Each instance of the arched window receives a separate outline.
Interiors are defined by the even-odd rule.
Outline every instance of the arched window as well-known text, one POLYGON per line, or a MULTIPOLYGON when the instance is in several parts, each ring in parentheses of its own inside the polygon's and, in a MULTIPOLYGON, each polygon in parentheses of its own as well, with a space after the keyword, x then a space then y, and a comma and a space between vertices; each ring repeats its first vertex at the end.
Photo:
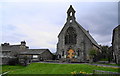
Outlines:
POLYGON ((64 51, 62 51, 62 56, 64 56, 64 51))
POLYGON ((76 44, 76 39, 77 35, 75 29, 73 27, 69 27, 66 32, 65 37, 65 44, 76 44))
POLYGON ((70 16, 72 16, 72 14, 74 13, 70 12, 70 16))
POLYGON ((77 53, 78 56, 80 56, 80 50, 78 50, 77 53))

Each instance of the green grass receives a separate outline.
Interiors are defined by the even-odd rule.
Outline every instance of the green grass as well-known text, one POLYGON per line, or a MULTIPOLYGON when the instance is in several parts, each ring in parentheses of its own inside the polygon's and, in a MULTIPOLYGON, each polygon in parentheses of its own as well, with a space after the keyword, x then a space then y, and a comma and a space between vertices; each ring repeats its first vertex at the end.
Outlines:
POLYGON ((12 71, 8 73, 11 74, 72 74, 70 73, 74 71, 78 72, 82 71, 83 72, 92 73, 94 69, 95 70, 101 70, 105 71, 118 72, 118 68, 103 67, 91 65, 85 64, 59 64, 45 63, 33 63, 31 64, 26 67, 17 65, 18 66, 9 66, 7 65, 2 67, 4 72, 7 71, 12 71), (17 70, 14 69, 19 69, 17 70))
POLYGON ((22 69, 26 67, 18 65, 16 65, 12 66, 14 65, 2 65, 2 73, 9 71, 13 71, 18 69, 22 69))

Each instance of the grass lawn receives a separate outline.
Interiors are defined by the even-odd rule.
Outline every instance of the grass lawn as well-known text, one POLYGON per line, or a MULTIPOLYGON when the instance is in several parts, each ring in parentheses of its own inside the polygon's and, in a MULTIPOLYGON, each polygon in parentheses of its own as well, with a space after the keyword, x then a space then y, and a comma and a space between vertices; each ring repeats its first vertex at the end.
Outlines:
POLYGON ((93 65, 83 64, 60 64, 46 63, 33 63, 31 64, 26 67, 17 65, 18 66, 11 66, 5 65, 1 68, 3 68, 3 72, 8 71, 12 71, 8 73, 11 74, 72 74, 70 73, 75 71, 78 72, 82 71, 83 72, 92 73, 94 69, 95 70, 101 70, 105 71, 118 72, 118 68, 103 67, 93 65), (14 69, 19 69, 17 70, 14 69))
MULTIPOLYGON (((26 68, 24 66, 16 65, 15 66, 9 65, 2 65, 2 73, 9 71, 13 71, 17 69, 21 69, 26 68)), ((1 71, 1 70, 0 69, 0 71, 1 71)))

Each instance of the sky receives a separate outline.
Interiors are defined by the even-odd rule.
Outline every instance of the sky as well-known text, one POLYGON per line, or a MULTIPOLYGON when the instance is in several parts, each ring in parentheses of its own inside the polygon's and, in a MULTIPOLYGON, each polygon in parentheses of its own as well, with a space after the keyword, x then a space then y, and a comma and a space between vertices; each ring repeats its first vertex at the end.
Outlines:
POLYGON ((1 2, 0 5, 0 29, 0 37, 1 43, 5 43, 6 42, 12 44, 20 44, 21 41, 25 40, 30 49, 46 49, 46 48, 50 49, 51 52, 56 52, 56 45, 58 41, 58 39, 57 37, 64 25, 66 21, 67 15, 67 13, 66 13, 70 5, 72 5, 76 12, 75 14, 76 18, 76 21, 83 27, 87 30, 89 30, 89 32, 99 45, 107 45, 111 46, 112 38, 112 32, 114 28, 118 25, 118 2, 77 2, 79 1, 73 2, 60 2, 55 1, 49 2, 50 1, 42 2, 28 2, 30 1, 22 2, 11 2, 5 1, 7 2, 1 2))

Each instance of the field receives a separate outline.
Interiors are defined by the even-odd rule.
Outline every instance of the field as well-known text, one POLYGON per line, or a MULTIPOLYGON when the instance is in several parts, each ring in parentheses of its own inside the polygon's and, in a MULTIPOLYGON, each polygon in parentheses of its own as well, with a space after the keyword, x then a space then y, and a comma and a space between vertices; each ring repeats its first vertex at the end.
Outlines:
POLYGON ((101 70, 105 71, 118 72, 118 68, 103 67, 93 65, 83 64, 60 64, 46 63, 33 63, 27 66, 28 67, 18 65, 14 66, 4 65, 2 67, 2 71, 5 72, 10 71, 9 74, 71 74, 71 72, 80 72, 80 71, 88 73, 92 73, 94 69, 95 70, 101 70))

